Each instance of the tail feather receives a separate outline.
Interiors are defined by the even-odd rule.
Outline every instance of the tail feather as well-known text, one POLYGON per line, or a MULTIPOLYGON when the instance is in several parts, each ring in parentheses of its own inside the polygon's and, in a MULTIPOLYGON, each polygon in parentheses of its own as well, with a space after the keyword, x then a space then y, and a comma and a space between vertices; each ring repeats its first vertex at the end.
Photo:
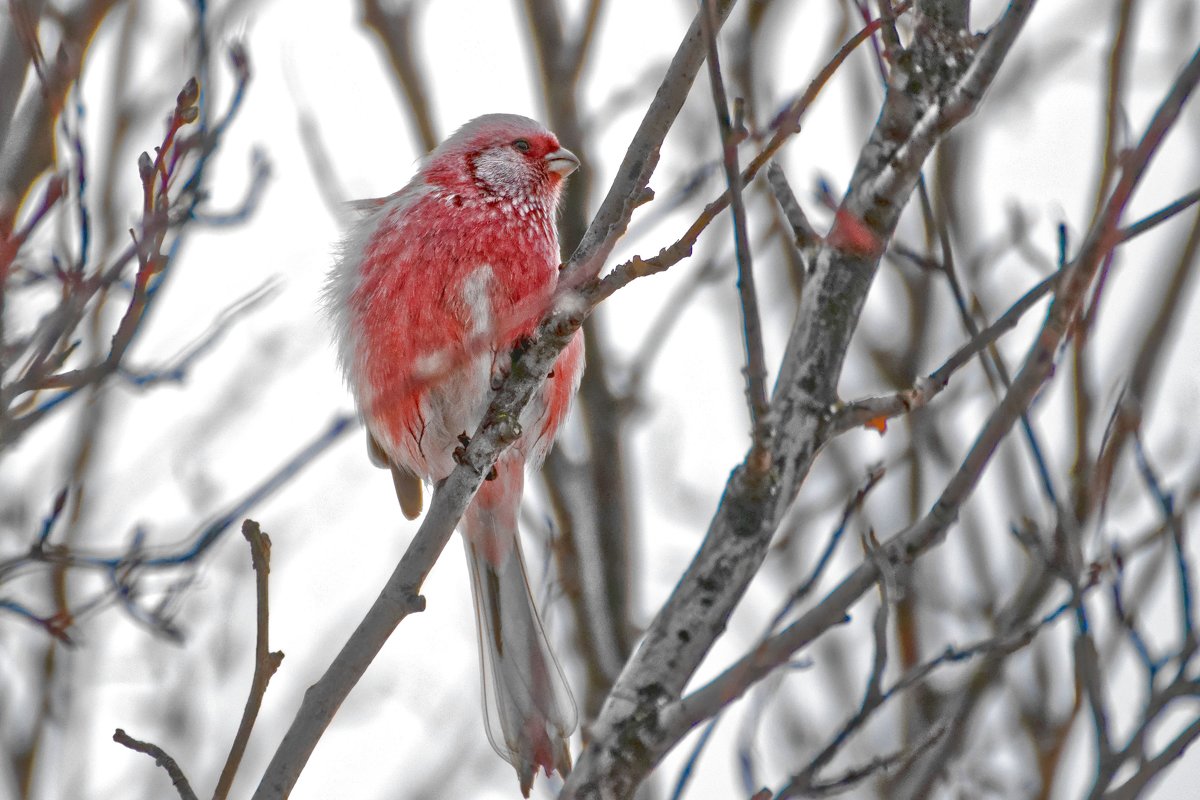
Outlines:
POLYGON ((565 777, 571 769, 569 738, 576 725, 577 712, 567 682, 546 638, 530 592, 516 527, 523 475, 519 458, 500 465, 496 480, 485 483, 462 521, 475 604, 487 732, 493 748, 516 768, 523 792, 527 798, 534 776, 540 767, 547 775, 556 770, 565 777))

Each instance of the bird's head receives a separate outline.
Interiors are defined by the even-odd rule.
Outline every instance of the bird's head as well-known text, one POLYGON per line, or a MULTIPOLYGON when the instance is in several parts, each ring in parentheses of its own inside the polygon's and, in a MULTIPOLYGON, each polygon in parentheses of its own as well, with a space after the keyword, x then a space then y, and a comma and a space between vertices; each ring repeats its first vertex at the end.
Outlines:
POLYGON ((461 127, 430 154, 423 169, 425 181, 458 191, 469 191, 516 200, 536 199, 551 205, 557 198, 564 178, 579 166, 579 160, 571 151, 561 147, 556 136, 536 121, 518 115, 491 114, 476 118, 461 127))

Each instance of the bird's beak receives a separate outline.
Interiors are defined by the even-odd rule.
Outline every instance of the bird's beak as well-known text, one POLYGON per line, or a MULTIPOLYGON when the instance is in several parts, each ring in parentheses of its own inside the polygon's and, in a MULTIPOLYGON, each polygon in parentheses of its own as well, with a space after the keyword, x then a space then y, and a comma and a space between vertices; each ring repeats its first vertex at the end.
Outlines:
POLYGON ((546 163, 549 170, 558 174, 564 178, 573 172, 580 166, 580 162, 577 156, 567 149, 562 147, 547 154, 545 158, 546 163))

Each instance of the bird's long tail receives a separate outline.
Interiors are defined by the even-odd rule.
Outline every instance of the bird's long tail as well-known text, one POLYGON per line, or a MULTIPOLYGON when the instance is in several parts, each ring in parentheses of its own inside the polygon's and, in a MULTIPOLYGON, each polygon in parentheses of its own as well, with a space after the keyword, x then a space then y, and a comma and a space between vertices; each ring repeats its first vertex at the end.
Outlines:
POLYGON ((462 527, 470 569, 480 651, 484 706, 489 740, 496 751, 516 768, 524 795, 528 797, 534 776, 540 767, 548 775, 555 770, 565 777, 571 766, 568 738, 576 726, 576 707, 561 669, 551 650, 532 599, 520 547, 517 524, 523 480, 523 461, 512 456, 498 464, 495 480, 485 481, 463 518, 462 527))

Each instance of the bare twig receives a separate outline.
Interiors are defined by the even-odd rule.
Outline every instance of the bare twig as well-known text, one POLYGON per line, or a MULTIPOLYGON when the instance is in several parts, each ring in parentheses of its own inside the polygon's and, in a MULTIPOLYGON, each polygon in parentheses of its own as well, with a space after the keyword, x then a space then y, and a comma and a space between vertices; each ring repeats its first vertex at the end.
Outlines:
POLYGON ((767 178, 771 189, 791 228, 796 245, 802 249, 810 248, 818 243, 820 238, 812 226, 795 196, 781 168, 773 159, 768 165, 767 178))
POLYGON ((1005 333, 1015 328, 1021 318, 1055 287, 1062 273, 1056 273, 1039 282, 1014 303, 996 322, 976 334, 937 369, 910 389, 891 395, 864 399, 847 404, 838 411, 832 426, 835 435, 860 426, 884 427, 885 421, 928 404, 947 387, 952 376, 976 355, 993 344, 1005 333))
POLYGON ((284 655, 281 651, 270 652, 268 642, 269 616, 268 583, 271 541, 267 535, 261 531, 257 522, 248 519, 243 522, 242 531, 250 546, 253 567, 256 577, 256 606, 257 610, 255 664, 249 695, 244 708, 243 715, 214 792, 213 800, 225 800, 228 796, 247 746, 270 679, 280 666, 284 655))
MULTIPOLYGON (((799 120, 815 100, 833 75, 859 45, 868 40, 879 24, 877 20, 868 24, 840 48, 810 83, 805 92, 778 114, 773 124, 775 134, 741 173, 742 185, 747 185, 774 156, 791 135, 799 131, 799 120)), ((651 258, 637 256, 619 265, 603 278, 596 293, 597 301, 602 300, 635 279, 664 271, 690 255, 701 234, 729 204, 731 196, 728 190, 705 207, 683 236, 651 258)), ((907 2, 901 6, 907 8, 907 2)))
POLYGON ((720 65, 716 36, 717 16, 714 0, 706 0, 700 14, 708 51, 707 59, 710 82, 716 113, 731 210, 735 250, 738 269, 738 287, 746 362, 744 370, 747 400, 753 433, 752 440, 754 453, 749 460, 752 469, 766 471, 771 466, 768 454, 772 433, 766 387, 767 374, 760 316, 752 263, 737 151, 739 137, 733 128, 720 65))
MULTIPOLYGON (((705 58, 706 48, 698 16, 689 28, 674 58, 616 173, 616 178, 578 246, 564 267, 562 284, 568 290, 582 286, 599 275, 616 242, 624 233, 634 210, 642 198, 658 160, 660 145, 681 109, 693 81, 705 58)), ((722 22, 733 6, 735 0, 718 0, 718 20, 722 22)))
POLYGON ((1200 201, 1200 189, 1196 189, 1156 212, 1122 229, 1119 234, 1120 241, 1125 242, 1154 228, 1200 201))
POLYGON ((198 800, 186 777, 174 759, 170 756, 160 747, 154 744, 134 739, 126 734, 123 729, 117 728, 113 735, 113 740, 132 750, 149 755, 155 759, 155 764, 164 768, 168 774, 181 800, 198 800))
POLYGON ((1120 455, 1130 434, 1140 426, 1143 409, 1149 399, 1152 380, 1158 369, 1168 342, 1168 334, 1177 319, 1188 286, 1193 280, 1198 267, 1197 255, 1200 251, 1200 214, 1198 214, 1176 260, 1176 264, 1162 294, 1162 301, 1131 361, 1132 366, 1128 384, 1115 406, 1098 455, 1088 490, 1092 497, 1105 498, 1120 455))
POLYGON ((886 581, 880 581, 878 585, 880 592, 880 602, 876 612, 873 627, 873 662, 859 708, 820 752, 776 794, 779 800, 807 794, 819 771, 829 764, 842 748, 883 702, 885 698, 882 688, 883 676, 888 664, 888 623, 890 606, 886 581))

